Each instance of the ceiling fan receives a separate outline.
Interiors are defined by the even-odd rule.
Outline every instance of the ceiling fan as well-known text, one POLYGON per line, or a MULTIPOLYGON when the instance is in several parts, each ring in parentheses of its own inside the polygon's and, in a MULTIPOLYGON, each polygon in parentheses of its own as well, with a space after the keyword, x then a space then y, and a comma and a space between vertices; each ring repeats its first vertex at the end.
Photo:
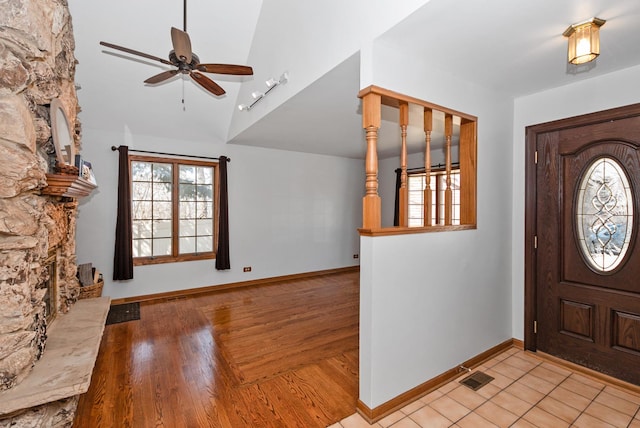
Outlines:
POLYGON ((145 80, 144 83, 155 84, 162 82, 174 76, 179 73, 188 74, 192 79, 206 90, 217 96, 225 95, 225 90, 215 82, 201 72, 209 73, 233 75, 252 75, 254 70, 249 66, 226 64, 200 63, 199 57, 192 51, 190 38, 186 31, 186 0, 184 0, 184 31, 173 27, 171 29, 171 36, 173 48, 169 53, 168 60, 131 49, 113 44, 101 41, 100 45, 156 61, 177 68, 170 70, 164 71, 145 80))

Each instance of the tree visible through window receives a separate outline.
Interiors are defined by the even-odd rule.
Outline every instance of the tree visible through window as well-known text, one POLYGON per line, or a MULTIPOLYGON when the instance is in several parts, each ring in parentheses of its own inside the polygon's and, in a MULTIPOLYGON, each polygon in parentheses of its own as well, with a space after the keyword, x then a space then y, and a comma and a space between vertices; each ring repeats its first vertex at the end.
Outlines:
POLYGON ((215 258, 216 235, 215 237, 217 216, 215 203, 217 191, 217 163, 136 156, 130 156, 131 168, 132 203, 133 256, 135 264, 148 264, 211 258, 215 258))
MULTIPOLYGON (((423 171, 422 173, 409 173, 408 176, 408 227, 421 227, 425 224, 423 215, 425 179, 426 175, 423 171)), ((431 173, 431 179, 430 184, 432 195, 432 202, 431 213, 433 225, 444 225, 445 221, 445 203, 446 175, 445 171, 436 171, 431 173)), ((452 169, 451 174, 452 204, 452 225, 460 225, 460 169, 452 169)))

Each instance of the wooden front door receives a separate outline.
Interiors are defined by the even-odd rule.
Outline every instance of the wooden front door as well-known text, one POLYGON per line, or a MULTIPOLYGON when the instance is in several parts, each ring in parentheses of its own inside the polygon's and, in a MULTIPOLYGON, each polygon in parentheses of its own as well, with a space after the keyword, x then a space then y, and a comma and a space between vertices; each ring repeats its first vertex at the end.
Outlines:
POLYGON ((529 160, 532 165, 527 166, 526 273, 526 314, 525 345, 527 349, 541 351, 636 384, 640 384, 640 244, 638 240, 640 208, 640 105, 626 107, 526 128, 529 160))

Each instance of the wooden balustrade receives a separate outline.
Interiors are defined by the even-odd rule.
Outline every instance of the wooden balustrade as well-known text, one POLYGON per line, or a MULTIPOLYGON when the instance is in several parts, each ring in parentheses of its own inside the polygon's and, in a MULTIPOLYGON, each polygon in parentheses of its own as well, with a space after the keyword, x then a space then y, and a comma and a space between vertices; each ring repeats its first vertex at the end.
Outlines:
POLYGON ((477 199, 476 195, 477 117, 375 86, 370 86, 360 91, 358 95, 362 100, 363 127, 366 131, 367 151, 365 161, 365 195, 363 199, 363 226, 360 231, 362 235, 371 236, 412 233, 422 233, 426 231, 462 230, 476 227, 476 215, 477 199), (377 149, 378 131, 381 125, 381 111, 382 105, 398 108, 401 137, 400 159, 401 177, 399 196, 399 227, 381 229, 381 201, 378 192, 378 158, 377 149), (424 227, 408 227, 407 133, 409 124, 409 104, 421 105, 424 110, 425 154, 424 227), (445 116, 444 130, 446 175, 445 202, 445 226, 432 226, 431 213, 432 200, 431 173, 431 156, 433 125, 433 110, 443 112, 445 116), (453 195, 451 181, 452 160, 451 149, 453 134, 453 116, 460 118, 459 162, 460 166, 460 225, 453 227, 453 195))

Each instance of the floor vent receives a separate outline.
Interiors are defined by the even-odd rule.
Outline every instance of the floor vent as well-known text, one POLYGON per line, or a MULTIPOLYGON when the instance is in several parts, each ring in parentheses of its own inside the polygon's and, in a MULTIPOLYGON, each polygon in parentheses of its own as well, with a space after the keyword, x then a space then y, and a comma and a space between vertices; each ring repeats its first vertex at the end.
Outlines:
POLYGON ((459 382, 464 385, 475 391, 476 391, 490 382, 495 379, 494 378, 482 372, 478 371, 464 378, 459 382))
POLYGON ((132 321, 140 319, 140 305, 138 301, 133 303, 129 303, 116 305, 111 306, 106 320, 106 325, 108 325, 125 322, 132 321))

